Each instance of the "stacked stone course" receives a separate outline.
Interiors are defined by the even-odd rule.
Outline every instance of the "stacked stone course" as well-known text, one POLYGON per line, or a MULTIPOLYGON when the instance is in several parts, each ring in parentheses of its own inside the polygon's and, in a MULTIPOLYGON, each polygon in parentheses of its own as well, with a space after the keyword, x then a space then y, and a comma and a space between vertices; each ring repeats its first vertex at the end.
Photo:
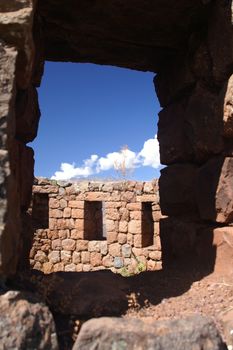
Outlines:
POLYGON ((33 222, 35 229, 33 245, 30 254, 30 262, 32 267, 47 273, 62 271, 93 271, 103 269, 110 269, 115 272, 120 272, 123 267, 130 273, 134 273, 139 265, 146 270, 156 270, 161 269, 161 248, 159 234, 159 220, 161 216, 159 203, 158 186, 157 180, 150 182, 123 181, 119 182, 79 182, 75 183, 59 182, 42 179, 37 179, 33 189, 33 202, 31 210, 33 222), (101 238, 94 230, 87 236, 90 231, 89 226, 96 220, 97 212, 91 219, 90 207, 87 203, 95 203, 103 202, 103 234, 101 238), (150 245, 145 246, 143 236, 147 234, 147 224, 143 229, 143 212, 143 203, 151 203, 151 217, 153 228, 153 236, 150 245), (46 212, 46 206, 44 202, 47 194, 48 212, 46 212), (43 227, 48 215, 48 227, 43 227), (45 209, 43 214, 43 204, 45 209), (39 219, 37 216, 39 211, 39 219))

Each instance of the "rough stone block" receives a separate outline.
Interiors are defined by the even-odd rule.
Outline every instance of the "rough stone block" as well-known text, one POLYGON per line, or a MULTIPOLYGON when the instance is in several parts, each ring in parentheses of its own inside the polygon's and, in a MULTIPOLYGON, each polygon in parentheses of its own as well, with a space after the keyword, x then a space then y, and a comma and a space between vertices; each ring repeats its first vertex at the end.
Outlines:
POLYGON ((185 319, 177 320, 166 320, 150 322, 146 322, 139 319, 109 318, 102 318, 90 320, 83 325, 72 350, 86 350, 92 348, 100 348, 104 350, 115 348, 118 349, 156 349, 165 350, 169 349, 184 350, 198 349, 221 350, 226 350, 227 348, 220 335, 213 321, 200 315, 196 315, 185 319), (208 344, 206 346, 202 344, 208 344))
POLYGON ((161 251, 151 251, 153 252, 149 252, 149 257, 150 259, 158 261, 161 260, 162 255, 161 251))
POLYGON ((74 251, 72 255, 72 262, 76 265, 80 263, 81 261, 81 253, 79 252, 74 251))
POLYGON ((61 253, 61 261, 64 263, 71 263, 71 251, 66 251, 62 250, 61 253))
POLYGON ((128 232, 134 234, 140 234, 141 232, 141 221, 139 220, 131 220, 128 225, 128 232))
POLYGON ((127 244, 124 244, 122 247, 122 256, 125 258, 130 258, 131 256, 132 250, 131 245, 127 244))
POLYGON ((82 219, 76 219, 75 224, 75 228, 80 231, 83 231, 84 229, 84 220, 82 219))
POLYGON ((52 209, 58 209, 59 207, 59 200, 58 200, 55 198, 50 198, 49 201, 49 207, 52 209))
POLYGON ((100 242, 100 253, 103 255, 107 255, 108 251, 108 245, 107 241, 104 241, 100 242))
POLYGON ((79 240, 77 241, 76 250, 79 251, 87 251, 88 249, 88 245, 89 241, 85 240, 79 240))
POLYGON ((49 274, 53 272, 53 267, 54 265, 50 262, 45 262, 43 265, 43 269, 42 267, 44 274, 49 274))
POLYGON ((90 262, 91 266, 95 266, 94 267, 102 265, 102 255, 100 253, 96 252, 91 252, 90 255, 90 262))
POLYGON ((108 255, 104 257, 103 256, 102 262, 105 267, 112 267, 113 265, 113 257, 109 255, 108 255))
POLYGON ((108 220, 107 218, 106 223, 106 228, 107 232, 114 232, 116 230, 116 226, 114 221, 112 220, 108 220))
POLYGON ((83 272, 87 272, 91 271, 92 268, 90 264, 84 264, 82 268, 83 272))
POLYGON ((67 207, 65 209, 64 207, 63 216, 65 218, 70 218, 71 216, 71 208, 67 207))
POLYGON ((142 211, 131 211, 130 214, 130 220, 141 220, 142 216, 142 211))
POLYGON ((72 218, 83 219, 84 219, 84 210, 80 209, 72 209, 72 213, 71 214, 72 218))
POLYGON ((88 251, 91 252, 100 252, 100 243, 102 242, 98 241, 89 241, 88 246, 88 251))
POLYGON ((84 231, 81 231, 77 229, 72 229, 70 234, 70 238, 72 239, 79 240, 83 240, 84 238, 84 231))
POLYGON ((55 326, 52 315, 47 307, 42 303, 32 294, 15 291, 9 291, 6 293, 1 295, 0 300, 0 325, 1 345, 7 349, 45 349, 58 350, 58 344, 56 335, 55 326))
POLYGON ((130 210, 134 210, 132 211, 137 210, 141 210, 142 208, 142 206, 140 202, 136 202, 138 203, 128 203, 126 206, 127 209, 130 210))
POLYGON ((70 200, 68 204, 69 207, 71 208, 84 209, 84 201, 70 200))
POLYGON ((72 239, 66 239, 62 240, 62 249, 68 251, 74 251, 76 247, 76 241, 72 239))
POLYGON ((197 198, 198 208, 201 218, 205 220, 209 220, 213 222, 225 223, 229 223, 233 222, 233 199, 232 195, 233 181, 233 158, 229 157, 224 158, 222 157, 217 157, 210 160, 199 170, 196 185, 196 194, 197 198))
POLYGON ((88 264, 90 261, 90 253, 86 251, 82 251, 81 254, 81 260, 83 264, 88 264))
POLYGON ((59 263, 60 261, 60 251, 52 251, 48 256, 49 262, 51 262, 53 264, 59 263))
POLYGON ((109 247, 109 254, 113 256, 114 257, 121 256, 121 245, 118 243, 112 243, 114 244, 110 244, 109 247))
POLYGON ((62 218, 63 216, 63 212, 61 210, 57 209, 53 209, 49 211, 49 216, 52 218, 62 218))
POLYGON ((118 232, 114 232, 116 231, 112 232, 108 232, 107 235, 107 243, 109 244, 113 244, 111 243, 117 242, 118 238, 118 232))
POLYGON ((188 215, 197 213, 197 208, 195 196, 195 183, 197 176, 197 169, 198 169, 195 165, 187 164, 179 164, 170 166, 161 170, 161 176, 159 180, 160 192, 160 198, 161 210, 164 215, 173 216, 177 216, 188 215))
POLYGON ((119 207, 120 220, 125 221, 129 221, 129 210, 127 208, 121 207, 120 209, 119 207))
POLYGON ((65 265, 64 270, 67 272, 76 272, 76 265, 73 263, 65 265))
MULTIPOLYGON (((67 201, 63 198, 62 199, 61 198, 59 202, 60 208, 62 208, 63 209, 67 207, 68 205, 67 201)), ((64 195, 63 193, 62 195, 64 195)))
POLYGON ((124 261, 122 257, 115 257, 114 260, 114 267, 118 269, 122 268, 124 265, 124 261))
POLYGON ((142 236, 141 234, 138 234, 134 235, 134 247, 139 248, 143 247, 142 246, 142 236))
POLYGON ((118 242, 121 244, 125 244, 127 241, 127 234, 121 233, 119 233, 118 236, 118 242))
POLYGON ((59 239, 54 239, 52 242, 52 249, 55 250, 61 250, 62 248, 62 244, 61 243, 62 241, 58 238, 59 239))
POLYGON ((128 222, 126 221, 120 221, 119 224, 119 232, 123 233, 127 233, 128 229, 128 222))

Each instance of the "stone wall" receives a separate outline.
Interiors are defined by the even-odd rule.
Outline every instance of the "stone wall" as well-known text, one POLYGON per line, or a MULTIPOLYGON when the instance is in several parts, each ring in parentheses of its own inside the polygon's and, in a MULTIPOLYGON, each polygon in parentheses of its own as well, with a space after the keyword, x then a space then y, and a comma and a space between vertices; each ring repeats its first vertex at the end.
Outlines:
POLYGON ((37 179, 33 189, 33 198, 31 210, 33 225, 35 230, 33 244, 30 254, 30 262, 32 267, 47 273, 62 271, 93 271, 103 269, 110 269, 115 272, 119 271, 126 274, 135 273, 145 270, 161 270, 161 249, 159 233, 159 220, 161 216, 158 192, 158 181, 148 182, 125 181, 119 182, 86 182, 68 183, 42 179, 37 179))
MULTIPOLYGON (((11 0, 0 3, 0 89, 1 99, 0 114, 1 122, 0 139, 1 143, 0 204, 0 276, 14 274, 20 266, 25 265, 25 254, 30 236, 26 211, 30 201, 33 176, 33 150, 26 144, 35 138, 40 115, 36 88, 40 85, 45 60, 58 61, 87 62, 112 65, 147 71, 156 72, 155 87, 162 109, 159 115, 158 135, 162 163, 168 165, 162 172, 160 183, 161 207, 163 214, 184 223, 209 223, 213 225, 231 225, 233 221, 233 203, 231 191, 233 181, 232 158, 233 160, 232 95, 233 51, 232 28, 232 2, 224 0, 187 1, 182 0, 174 7, 174 0, 143 3, 137 0, 132 4, 123 0, 106 0, 91 3, 84 1, 67 0, 65 5, 63 1, 47 0, 11 0)), ((169 234, 169 229, 162 225, 164 233, 169 234)), ((175 234, 180 237, 180 229, 175 234)))

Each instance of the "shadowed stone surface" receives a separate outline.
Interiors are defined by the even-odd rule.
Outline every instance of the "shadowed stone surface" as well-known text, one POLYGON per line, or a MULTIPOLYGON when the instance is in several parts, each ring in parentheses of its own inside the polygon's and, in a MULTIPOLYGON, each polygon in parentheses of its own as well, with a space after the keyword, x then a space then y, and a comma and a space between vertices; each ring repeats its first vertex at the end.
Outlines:
POLYGON ((180 350, 227 350, 226 346, 223 342, 213 322, 206 318, 197 315, 183 320, 170 320, 147 323, 137 319, 126 319, 107 318, 93 319, 87 322, 83 325, 72 350, 85 350, 94 349, 99 350, 120 349, 125 350, 129 349, 142 350, 146 349, 165 350, 171 349, 180 350))
POLYGON ((0 349, 12 349, 23 350, 27 349, 54 350, 58 350, 58 347, 53 318, 49 310, 45 305, 38 302, 32 295, 26 294, 16 291, 10 291, 0 296, 0 349))
POLYGON ((159 0, 155 2, 151 0, 143 1, 137 0, 132 3, 121 0, 103 1, 67 0, 65 8, 63 1, 52 0, 46 1, 40 0, 38 6, 38 12, 44 22, 45 38, 45 55, 48 60, 62 61, 91 62, 101 64, 108 64, 142 70, 156 71, 165 61, 185 53, 185 44, 190 33, 195 28, 202 27, 209 5, 201 1, 192 0, 188 1, 182 0, 175 4, 173 0, 165 1, 159 0))
POLYGON ((208 162, 199 170, 197 179, 196 190, 198 207, 201 218, 205 220, 209 220, 221 223, 228 223, 232 222, 233 218, 233 158, 229 157, 224 158, 222 157, 216 157, 208 162))

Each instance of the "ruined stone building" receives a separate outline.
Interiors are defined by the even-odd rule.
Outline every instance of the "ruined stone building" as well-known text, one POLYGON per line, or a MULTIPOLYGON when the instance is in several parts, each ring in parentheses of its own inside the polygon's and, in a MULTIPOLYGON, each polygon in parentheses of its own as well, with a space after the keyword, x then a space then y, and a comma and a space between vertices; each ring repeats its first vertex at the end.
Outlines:
POLYGON ((137 273, 144 270, 161 270, 161 247, 159 233, 159 221, 161 217, 158 192, 158 181, 142 183, 133 181, 111 182, 88 182, 70 183, 51 181, 44 179, 38 179, 37 183, 33 188, 33 199, 31 211, 33 223, 34 238, 30 255, 31 266, 46 273, 61 271, 94 271, 108 268, 115 272, 123 272, 124 267, 129 274, 137 273))
MULTIPOLYGON (((8 315, 0 325, 1 332, 14 328, 7 312, 17 307, 17 299, 21 289, 30 289, 27 283, 20 284, 31 258, 32 266, 42 269, 54 270, 81 268, 82 256, 73 251, 75 228, 64 228, 52 242, 46 221, 38 223, 36 238, 32 248, 31 216, 28 211, 32 197, 34 158, 33 149, 27 144, 36 138, 40 115, 37 88, 42 84, 44 61, 83 62, 111 65, 155 73, 154 86, 161 106, 158 127, 161 161, 166 167, 161 172, 159 183, 159 192, 161 211, 163 216, 159 222, 162 258, 158 244, 153 251, 148 251, 149 260, 143 262, 148 266, 167 268, 183 258, 187 267, 192 262, 199 270, 205 267, 208 274, 223 267, 226 274, 232 272, 232 262, 233 210, 233 86, 232 1, 226 0, 156 0, 136 1, 111 0, 0 0, 0 116, 1 120, 0 135, 0 279, 2 287, 7 280, 15 289, 2 296, 1 316, 8 315), (53 244, 56 252, 46 253, 43 238, 49 246, 53 244), (38 244, 39 253, 33 253, 34 245, 38 244)), ((46 307, 30 301, 30 297, 22 297, 25 303, 31 309, 32 320, 37 324, 35 314, 47 320, 47 326, 41 325, 41 332, 35 335, 32 328, 28 327, 29 337, 5 337, 5 348, 24 348, 57 349, 57 343, 52 315, 46 307)), ((54 193, 48 193, 52 207, 48 208, 56 224, 63 225, 64 220, 70 220, 69 214, 80 215, 83 208, 85 226, 85 206, 89 208, 89 212, 100 212, 97 201, 84 200, 84 208, 63 205, 59 198, 59 208, 56 196, 59 186, 54 186, 54 193)), ((135 222, 128 225, 128 234, 121 229, 118 238, 128 243, 113 242, 106 248, 112 251, 111 266, 114 270, 122 264, 122 256, 116 252, 120 245, 129 244, 131 232, 134 238, 132 251, 138 249, 145 251, 150 248, 143 247, 142 236, 130 229, 137 230, 135 222)), ((95 266, 98 261, 105 262, 100 246, 104 240, 95 239, 90 252, 88 240, 82 238, 82 244, 88 244, 88 252, 95 266)), ((137 194, 134 204, 141 202, 140 213, 131 215, 140 215, 143 222, 143 213, 149 208, 157 227, 153 201, 137 200, 137 194)), ((111 232, 120 213, 106 208, 106 230, 111 232)), ((48 198, 42 190, 46 185, 41 184, 35 194, 35 203, 43 203, 43 211, 46 206, 48 198)), ((90 263, 84 263, 81 269, 90 269, 90 263)), ((69 202, 79 202, 70 194, 69 202)), ((88 189, 87 196, 98 191, 88 189)), ((109 199, 105 204, 115 202, 109 199)), ((24 335, 25 329, 18 331, 24 335)))

